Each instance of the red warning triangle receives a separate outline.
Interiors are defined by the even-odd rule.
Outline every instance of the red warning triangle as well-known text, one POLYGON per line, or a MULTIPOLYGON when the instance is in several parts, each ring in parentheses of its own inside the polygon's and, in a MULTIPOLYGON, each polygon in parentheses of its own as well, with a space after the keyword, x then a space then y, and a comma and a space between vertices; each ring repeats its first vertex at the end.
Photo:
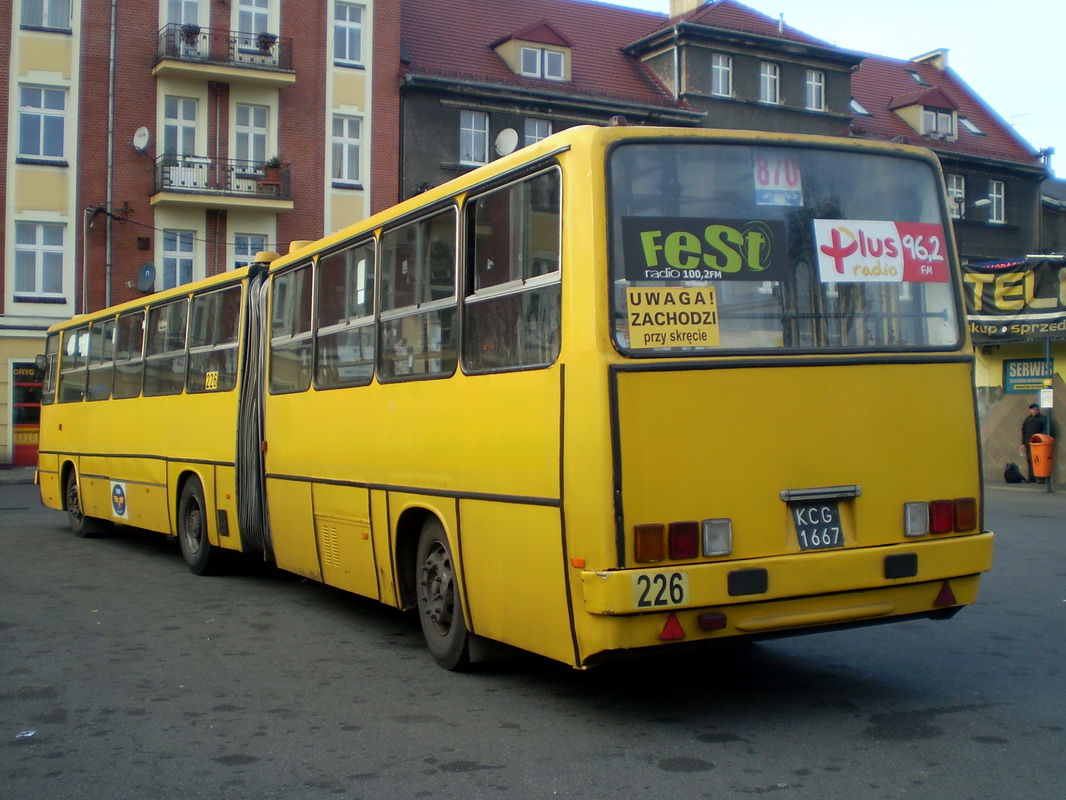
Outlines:
POLYGON ((948 581, 944 581, 939 593, 934 602, 934 607, 940 607, 953 606, 959 604, 948 581))
POLYGON ((687 637, 675 613, 671 613, 669 616, 659 637, 661 641, 681 640, 687 637))

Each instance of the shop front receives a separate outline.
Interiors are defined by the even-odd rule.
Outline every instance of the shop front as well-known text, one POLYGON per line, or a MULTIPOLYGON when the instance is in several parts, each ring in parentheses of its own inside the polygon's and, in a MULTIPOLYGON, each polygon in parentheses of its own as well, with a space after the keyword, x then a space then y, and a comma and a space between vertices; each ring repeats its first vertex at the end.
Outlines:
MULTIPOLYGON (((984 475, 989 483, 1002 482, 1005 465, 1015 461, 1025 473, 1026 457, 1022 447, 1022 424, 1034 402, 1048 419, 1052 436, 1066 430, 1066 387, 1063 376, 1066 365, 1066 258, 1060 255, 976 262, 964 266, 964 279, 969 327, 976 354, 976 384, 980 412, 984 475)), ((1053 458, 1052 482, 1066 482, 1065 455, 1053 458)), ((1065 454, 1066 439, 1055 448, 1065 454)))

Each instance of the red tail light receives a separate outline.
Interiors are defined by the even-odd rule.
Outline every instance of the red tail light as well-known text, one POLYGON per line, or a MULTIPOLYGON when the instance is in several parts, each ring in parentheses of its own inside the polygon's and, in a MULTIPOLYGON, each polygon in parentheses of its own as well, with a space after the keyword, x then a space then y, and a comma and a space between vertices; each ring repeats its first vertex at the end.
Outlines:
POLYGON ((695 521, 670 523, 668 530, 669 552, 671 559, 693 559, 699 555, 700 535, 700 524, 695 521))
POLYGON ((954 517, 954 503, 950 500, 935 500, 930 503, 930 529, 932 533, 947 533, 955 530, 954 517))

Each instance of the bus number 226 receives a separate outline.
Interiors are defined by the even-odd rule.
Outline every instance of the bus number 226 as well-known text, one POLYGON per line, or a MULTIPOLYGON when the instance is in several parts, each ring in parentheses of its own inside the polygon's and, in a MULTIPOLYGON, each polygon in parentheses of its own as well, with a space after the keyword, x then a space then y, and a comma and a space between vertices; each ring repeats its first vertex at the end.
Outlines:
POLYGON ((634 598, 634 605, 639 609, 671 607, 683 605, 688 602, 688 575, 684 572, 660 573, 644 573, 634 576, 633 582, 634 598))

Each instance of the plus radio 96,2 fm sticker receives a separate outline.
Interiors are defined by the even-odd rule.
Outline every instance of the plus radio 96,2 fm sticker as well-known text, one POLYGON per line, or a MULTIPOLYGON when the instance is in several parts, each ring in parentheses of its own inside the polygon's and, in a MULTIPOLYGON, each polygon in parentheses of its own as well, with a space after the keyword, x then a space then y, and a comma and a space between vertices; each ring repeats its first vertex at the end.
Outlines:
POLYGON ((837 220, 813 219, 820 278, 824 282, 945 282, 949 281, 948 252, 943 227, 937 223, 922 223, 873 220, 837 220))

